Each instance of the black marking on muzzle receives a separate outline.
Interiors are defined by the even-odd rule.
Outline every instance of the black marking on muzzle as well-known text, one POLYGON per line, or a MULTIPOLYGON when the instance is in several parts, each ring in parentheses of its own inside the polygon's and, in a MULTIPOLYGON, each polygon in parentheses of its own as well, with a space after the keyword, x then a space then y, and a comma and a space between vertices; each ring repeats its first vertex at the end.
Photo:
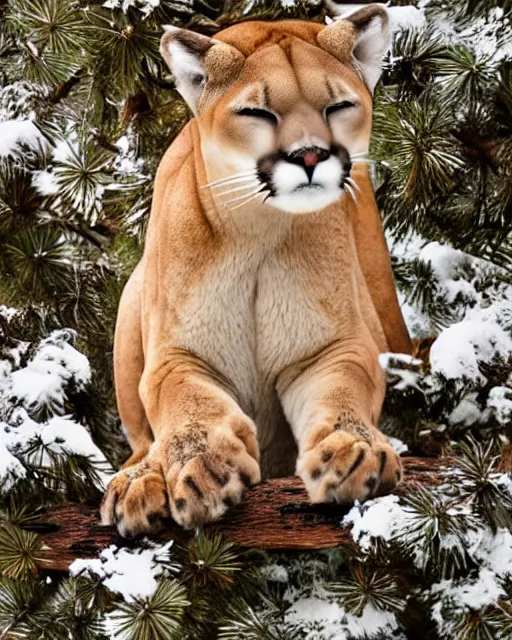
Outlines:
POLYGON ((314 152, 318 157, 318 163, 322 162, 333 156, 339 160, 343 170, 343 174, 340 186, 342 189, 346 177, 350 175, 352 164, 349 153, 345 147, 334 143, 328 150, 317 146, 300 148, 294 151, 289 154, 282 150, 277 151, 262 157, 257 163, 257 176, 259 180, 269 190, 269 196, 275 197, 277 194, 277 190, 273 182, 273 174, 276 164, 281 161, 301 166, 303 167, 311 185, 315 167, 306 167, 304 163, 304 157, 307 152, 314 152))
POLYGON ((348 176, 352 168, 352 164, 349 153, 346 148, 340 145, 334 144, 331 148, 331 154, 338 158, 343 169, 344 176, 348 176))
POLYGON ((262 184, 266 186, 270 193, 270 196, 274 197, 277 195, 277 191, 273 182, 273 173, 275 166, 280 160, 284 160, 287 155, 282 152, 278 151, 262 157, 257 164, 257 172, 258 178, 262 184))

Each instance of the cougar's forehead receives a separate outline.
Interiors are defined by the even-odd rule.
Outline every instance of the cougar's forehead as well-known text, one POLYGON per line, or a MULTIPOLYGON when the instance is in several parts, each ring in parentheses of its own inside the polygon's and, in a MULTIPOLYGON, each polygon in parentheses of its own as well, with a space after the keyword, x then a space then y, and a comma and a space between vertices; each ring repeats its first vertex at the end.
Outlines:
POLYGON ((320 109, 330 102, 337 100, 345 94, 347 98, 351 94, 360 101, 364 101, 366 105, 371 105, 372 99, 363 81, 351 64, 344 64, 317 46, 295 39, 291 44, 289 51, 289 57, 290 65, 296 77, 302 95, 315 107, 320 109))
POLYGON ((244 99, 257 91, 257 86, 264 86, 268 106, 284 114, 301 100, 305 100, 312 106, 320 110, 339 93, 354 93, 371 105, 371 98, 362 81, 354 69, 341 63, 319 47, 293 37, 286 48, 281 44, 268 46, 255 52, 248 57, 238 78, 222 98, 224 104, 238 94, 244 99))
MULTIPOLYGON (((364 136, 369 135, 371 124, 371 97, 360 77, 354 69, 341 63, 318 46, 295 37, 290 37, 276 44, 267 45, 248 56, 237 79, 219 98, 212 111, 211 125, 218 125, 217 130, 234 140, 240 136, 239 125, 229 120, 234 110, 250 106, 273 111, 280 117, 278 141, 283 148, 291 147, 302 134, 327 144, 333 141, 324 117, 324 111, 327 105, 346 100, 355 100, 365 107, 360 111, 361 123, 353 123, 352 128, 364 136)), ((269 135, 268 131, 258 131, 258 135, 269 135)))
POLYGON ((287 56, 280 46, 273 45, 251 55, 246 61, 241 74, 227 97, 229 99, 235 96, 240 97, 241 101, 247 100, 247 98, 267 102, 267 107, 283 113, 303 98, 298 80, 287 56))
POLYGON ((275 22, 251 21, 236 24, 217 33, 215 38, 236 48, 247 58, 257 51, 269 46, 277 44, 284 48, 292 37, 298 38, 315 46, 317 36, 324 26, 320 24, 295 20, 287 20, 275 22))

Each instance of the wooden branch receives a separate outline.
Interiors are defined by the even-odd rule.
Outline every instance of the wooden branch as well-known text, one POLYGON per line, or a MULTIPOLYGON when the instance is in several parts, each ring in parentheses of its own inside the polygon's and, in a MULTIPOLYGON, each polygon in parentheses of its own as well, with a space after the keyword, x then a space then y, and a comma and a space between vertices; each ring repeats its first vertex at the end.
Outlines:
MULTIPOLYGON (((309 501, 301 480, 295 477, 266 480, 248 491, 241 504, 231 509, 223 519, 204 528, 219 531, 242 548, 256 548, 272 550, 315 550, 335 547, 351 541, 349 529, 341 527, 342 518, 349 511, 348 507, 329 504, 313 505, 309 501)), ((102 527, 99 523, 98 511, 95 507, 73 504, 68 504, 47 509, 39 522, 30 528, 39 533, 45 546, 45 561, 40 564, 42 569, 67 570, 74 559, 97 557, 101 550, 112 544, 131 547, 137 546, 137 542, 121 538, 114 527, 102 527)), ((449 464, 448 459, 404 457, 403 461, 405 470, 405 479, 396 490, 397 495, 413 490, 415 485, 434 486, 442 481, 440 468, 449 464)), ((167 531, 156 539, 163 540, 173 539, 185 544, 192 534, 171 523, 167 531)))

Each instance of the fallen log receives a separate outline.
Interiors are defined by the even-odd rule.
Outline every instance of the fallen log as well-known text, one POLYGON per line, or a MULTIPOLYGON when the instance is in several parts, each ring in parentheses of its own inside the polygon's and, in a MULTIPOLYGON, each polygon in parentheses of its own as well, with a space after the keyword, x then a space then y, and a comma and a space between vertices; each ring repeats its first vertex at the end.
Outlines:
MULTIPOLYGON (((351 539, 349 530, 341 526, 342 517, 350 510, 346 506, 327 504, 314 505, 310 503, 301 480, 297 476, 267 480, 249 490, 241 504, 231 509, 223 519, 204 528, 219 531, 242 548, 255 548, 271 550, 317 550, 335 547, 346 543, 351 539)), ((38 532, 45 547, 44 558, 40 568, 65 571, 76 558, 96 558, 100 551, 112 544, 120 546, 136 546, 136 542, 125 540, 119 536, 115 527, 104 527, 99 524, 98 508, 76 504, 67 504, 46 509, 41 518, 31 529, 38 532)), ((396 488, 397 495, 414 489, 414 485, 434 486, 442 481, 441 469, 450 463, 445 459, 404 457, 405 480, 396 488)), ((178 525, 171 523, 168 529, 155 539, 162 540, 174 539, 182 543, 190 539, 191 533, 183 531, 178 525)))

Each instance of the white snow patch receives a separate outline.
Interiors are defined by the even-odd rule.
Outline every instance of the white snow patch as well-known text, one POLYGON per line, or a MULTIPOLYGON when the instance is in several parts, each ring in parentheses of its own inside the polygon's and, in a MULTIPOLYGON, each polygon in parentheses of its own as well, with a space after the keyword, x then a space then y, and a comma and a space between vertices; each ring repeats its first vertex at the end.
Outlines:
POLYGON ((0 88, 0 122, 25 119, 31 119, 34 105, 43 97, 44 90, 42 86, 35 83, 30 83, 24 80, 19 80, 10 83, 0 88))
POLYGON ((91 376, 90 366, 87 358, 59 336, 59 332, 54 332, 46 339, 42 341, 34 357, 29 361, 25 367, 12 373, 11 378, 11 394, 28 406, 36 408, 46 404, 54 406, 63 407, 68 383, 72 380, 78 391, 83 389, 90 380, 91 376))
POLYGON ((426 18, 423 10, 411 5, 403 5, 405 6, 387 7, 387 11, 390 21, 390 27, 393 32, 411 28, 412 29, 422 29, 426 24, 426 18))
POLYGON ((501 528, 494 534, 489 527, 475 531, 469 531, 467 537, 467 546, 469 554, 477 561, 480 566, 484 567, 493 572, 500 577, 507 577, 512 575, 512 533, 507 529, 501 528))
MULTIPOLYGON (((103 4, 104 7, 112 9, 122 9, 122 11, 126 13, 130 7, 136 7, 140 9, 142 13, 147 15, 153 12, 155 8, 160 5, 160 0, 106 0, 103 4)), ((183 5, 190 4, 185 0, 181 0, 183 5)))
MULTIPOLYGON (((132 176, 136 175, 139 179, 144 168, 144 160, 141 158, 137 158, 134 146, 127 135, 124 135, 115 141, 115 145, 120 149, 120 153, 114 160, 114 164, 115 170, 123 176, 132 176)), ((115 188, 115 185, 108 185, 109 186, 115 188)))
MULTIPOLYGON (((321 625, 321 629, 327 632, 331 627, 331 634, 333 631, 333 627, 339 627, 345 615, 345 611, 339 604, 315 597, 304 597, 296 601, 286 612, 285 616, 286 622, 295 623, 314 623, 321 625)), ((326 633, 327 638, 332 637, 326 633)))
POLYGON ((10 307, 8 307, 5 305, 0 305, 0 315, 4 318, 9 322, 18 314, 18 310, 14 308, 10 307))
POLYGON ((271 582, 276 582, 287 583, 289 579, 288 571, 284 566, 274 563, 261 568, 261 573, 264 578, 265 579, 271 582))
POLYGON ((482 409, 478 401, 478 392, 473 392, 466 395, 455 408, 448 417, 448 422, 453 425, 461 425, 468 427, 477 424, 484 424, 489 420, 490 410, 482 409))
POLYGON ((39 171, 35 171, 33 174, 32 185, 35 187, 39 194, 44 196, 51 195, 55 195, 59 190, 59 185, 58 181, 53 173, 46 171, 43 170, 39 171))
POLYGON ((78 153, 78 148, 76 138, 75 136, 69 136, 64 140, 59 140, 53 149, 53 159, 58 162, 62 162, 65 163, 69 161, 69 159, 73 157, 73 155, 78 153))
POLYGON ((377 609, 368 603, 363 610, 361 616, 356 616, 351 614, 347 616, 347 630, 355 637, 362 637, 371 636, 378 633, 392 633, 396 630, 398 626, 395 614, 391 612, 377 609))
MULTIPOLYGON (((422 28, 426 23, 426 19, 423 10, 417 8, 412 5, 406 5, 395 7, 386 7, 389 18, 390 30, 394 32, 410 28, 422 28)), ((350 14, 367 6, 363 3, 359 4, 346 4, 341 0, 339 3, 334 0, 327 0, 326 4, 330 11, 337 17, 343 19, 347 18, 350 14)), ((294 0, 281 0, 282 6, 293 6, 294 0)))
POLYGON ((351 534, 354 540, 364 549, 369 549, 372 545, 372 538, 381 538, 385 540, 390 540, 396 533, 398 523, 403 520, 405 513, 399 502, 399 497, 395 495, 389 495, 371 500, 366 502, 362 505, 356 504, 343 519, 342 524, 346 526, 352 525, 351 534))
POLYGON ((433 271, 440 283, 441 287, 444 291, 448 303, 453 303, 458 297, 462 297, 469 301, 472 300, 476 301, 477 297, 475 289, 473 284, 459 275, 459 271, 465 267, 473 264, 475 260, 471 256, 461 251, 447 245, 440 244, 439 242, 430 242, 423 247, 418 256, 421 261, 431 265, 433 271))
POLYGON ((90 457, 90 462, 95 466, 98 477, 98 488, 105 489, 112 476, 113 470, 100 449, 96 446, 87 430, 68 416, 55 416, 45 422, 37 422, 31 419, 24 408, 17 408, 11 416, 12 425, 0 421, 0 442, 12 453, 24 457, 33 464, 43 467, 51 467, 54 463, 51 455, 68 455, 72 454, 90 457), (32 451, 31 446, 36 440, 39 445, 32 451))
MULTIPOLYGON (((420 568, 424 568, 428 559, 427 551, 428 541, 422 541, 418 539, 416 529, 417 519, 415 510, 408 506, 400 506, 399 497, 394 494, 370 500, 362 504, 356 504, 343 519, 342 524, 346 526, 352 525, 351 532, 352 537, 362 549, 369 550, 373 545, 376 538, 388 541, 398 538, 408 539, 411 544, 414 565, 420 568)), ((467 518, 470 513, 469 507, 462 505, 454 505, 448 513, 453 517, 467 518)), ((442 547, 451 549, 458 542, 448 535, 438 532, 439 540, 442 547)), ((457 545, 460 546, 460 539, 457 545)))
POLYGON ((512 286, 508 285, 501 288, 492 294, 487 301, 482 295, 479 304, 466 310, 464 319, 469 320, 476 320, 496 323, 500 326, 506 329, 512 328, 512 286))
MULTIPOLYGON (((20 368, 21 357, 29 346, 21 341, 16 348, 10 350, 11 360, 0 360, 0 447, 0 478, 24 475, 23 461, 29 461, 38 466, 47 467, 53 465, 55 456, 78 455, 87 456, 96 468, 99 488, 104 488, 110 479, 113 470, 103 454, 95 444, 86 428, 69 417, 56 415, 65 411, 69 386, 78 391, 84 389, 91 376, 90 366, 86 357, 75 349, 68 341, 73 335, 69 330, 59 330, 40 342, 33 356, 25 366, 20 368), (35 421, 34 416, 43 416, 38 412, 44 407, 54 416, 48 420, 35 421), (18 464, 13 460, 18 458, 18 464)), ((4 309, 0 309, 0 313, 5 316, 4 309)))
POLYGON ((442 280, 452 278, 458 268, 472 261, 472 257, 465 253, 452 247, 436 242, 431 242, 424 245, 420 251, 418 257, 422 261, 431 265, 435 274, 442 280))
POLYGON ((397 630, 398 624, 395 615, 390 612, 381 611, 368 604, 363 610, 360 616, 349 613, 337 602, 315 596, 299 597, 285 613, 285 619, 287 623, 300 625, 302 633, 305 633, 306 640, 341 640, 346 638, 371 636, 378 633, 392 633, 397 630))
POLYGON ((512 44, 509 39, 504 39, 503 36, 507 29, 504 18, 503 8, 497 7, 489 10, 488 16, 472 20, 470 25, 465 29, 456 34, 454 39, 469 46, 474 49, 477 55, 477 59, 488 58, 492 63, 497 64, 503 59, 512 57, 512 44))
POLYGON ((90 456, 94 463, 105 463, 106 461, 103 455, 94 443, 86 429, 81 425, 72 420, 69 416, 54 416, 47 423, 40 425, 36 430, 39 436, 44 443, 51 447, 53 451, 60 453, 64 452, 86 456, 90 456))
POLYGON ((478 368, 479 361, 489 361, 499 357, 506 360, 512 351, 512 340, 508 334, 496 324, 489 322, 474 320, 466 320, 452 325, 443 331, 433 344, 430 353, 430 361, 432 372, 440 374, 448 379, 466 378, 478 382, 485 382, 485 378, 478 368))
POLYGON ((437 332, 435 325, 431 318, 430 318, 419 309, 407 301, 406 297, 402 291, 397 291, 398 299, 401 310, 406 326, 411 337, 420 339, 429 337, 436 334, 437 332))
POLYGON ((500 386, 498 387, 493 387, 490 391, 487 402, 487 406, 492 412, 499 424, 505 426, 512 423, 512 389, 504 386, 500 386))
POLYGON ((86 574, 100 579, 109 590, 121 594, 126 602, 132 602, 137 598, 146 598, 153 595, 157 587, 157 578, 166 571, 165 563, 170 561, 170 553, 173 542, 172 540, 161 545, 154 545, 144 549, 137 549, 117 548, 114 544, 102 551, 98 559, 78 559, 73 562, 69 569, 71 576, 86 574))
POLYGON ((422 364, 422 361, 408 354, 383 353, 379 355, 379 362, 380 366, 386 374, 388 384, 391 384, 395 390, 404 391, 409 388, 418 389, 418 381, 421 376, 421 372, 419 368, 422 364))
MULTIPOLYGON (((504 281, 506 274, 502 269, 485 260, 472 256, 447 245, 436 242, 428 243, 414 232, 397 241, 388 231, 386 238, 392 256, 400 263, 412 262, 416 260, 431 266, 435 278, 433 296, 434 303, 443 306, 449 314, 448 321, 474 320, 492 322, 508 330, 512 327, 512 286, 504 281), (497 284, 482 288, 481 282, 491 282, 497 278, 497 284)), ((416 338, 432 337, 439 332, 439 324, 447 324, 440 320, 434 321, 426 315, 418 304, 408 299, 404 291, 398 290, 398 297, 403 316, 411 337, 416 338)))
POLYGON ((47 149, 49 146, 47 141, 37 126, 31 120, 10 120, 8 121, 0 122, 0 157, 14 155, 20 151, 20 145, 25 144, 34 149, 47 149))
POLYGON ((121 151, 124 154, 128 153, 130 146, 128 137, 126 135, 122 135, 116 142, 116 145, 121 151))
POLYGON ((464 607, 470 609, 478 609, 483 608, 491 604, 495 604, 501 596, 506 595, 504 589, 497 583, 495 574, 489 570, 482 568, 479 573, 478 579, 472 584, 465 584, 461 585, 455 589, 453 594, 458 602, 464 607))
POLYGON ((388 439, 389 443, 396 453, 400 454, 399 455, 407 453, 409 450, 408 445, 401 440, 397 438, 388 436, 388 439))
MULTIPOLYGON (((442 534, 438 531, 440 547, 445 550, 463 547, 465 551, 479 569, 478 577, 472 578, 465 577, 459 580, 451 579, 443 580, 424 592, 424 597, 428 600, 433 599, 434 604, 430 610, 442 636, 454 630, 458 615, 471 610, 476 611, 497 603, 502 596, 506 596, 504 584, 512 574, 512 534, 508 529, 502 528, 495 533, 487 526, 482 524, 479 528, 468 528, 463 537, 453 534, 442 534)), ((414 513, 407 507, 400 507, 397 496, 386 496, 355 506, 343 520, 344 525, 352 525, 351 535, 364 550, 370 548, 373 539, 377 537, 388 541, 396 537, 407 538, 410 532, 414 535, 414 513)), ((468 504, 456 503, 447 512, 452 517, 471 517, 471 508, 468 504)), ((418 544, 414 554, 414 562, 419 568, 424 567, 425 554, 421 541, 417 540, 418 544)), ((361 631, 370 634, 369 627, 366 623, 361 631)), ((504 480, 510 481, 510 477, 502 474, 504 480)), ((393 620, 389 619, 389 623, 392 628, 393 620)))
POLYGON ((481 568, 478 577, 474 580, 464 579, 463 583, 455 580, 445 580, 433 585, 429 591, 431 596, 437 601, 431 609, 433 618, 437 624, 440 635, 445 636, 456 630, 457 617, 466 612, 479 610, 491 605, 495 605, 502 596, 507 594, 499 584, 494 573, 486 568, 481 568))
POLYGON ((409 233, 404 237, 400 239, 395 238, 388 230, 385 230, 385 237, 391 254, 400 261, 410 260, 418 257, 422 249, 426 243, 425 239, 413 232, 409 233))
POLYGON ((9 489, 16 481, 18 479, 25 477, 26 471, 24 467, 20 461, 10 453, 5 443, 1 437, 2 433, 0 430, 0 486, 4 492, 9 489))

